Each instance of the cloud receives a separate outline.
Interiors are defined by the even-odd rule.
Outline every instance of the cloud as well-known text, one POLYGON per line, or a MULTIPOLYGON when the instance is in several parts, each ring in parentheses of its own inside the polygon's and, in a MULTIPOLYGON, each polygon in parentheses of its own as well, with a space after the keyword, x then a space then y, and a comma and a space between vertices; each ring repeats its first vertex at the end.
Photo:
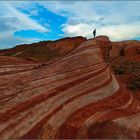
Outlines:
POLYGON ((87 1, 89 2, 81 1, 74 1, 76 2, 70 1, 72 2, 67 1, 63 2, 53 1, 48 1, 47 3, 45 2, 38 2, 38 3, 46 8, 51 11, 62 16, 67 16, 69 19, 74 17, 75 18, 79 19, 79 20, 87 18, 85 19, 88 20, 99 19, 101 18, 100 15, 97 14, 93 7, 93 3, 95 2, 87 1), (54 5, 56 6, 53 6, 54 5))
MULTIPOLYGON (((43 34, 48 33, 48 36, 55 36, 55 38, 61 37, 55 33, 59 32, 65 36, 74 36, 81 35, 85 36, 89 38, 92 37, 92 32, 95 27, 97 30, 97 35, 101 35, 104 34, 109 36, 113 40, 119 40, 136 38, 140 38, 140 16, 139 12, 140 6, 140 1, 46 1, 48 2, 42 1, 37 1, 33 2, 23 1, 18 2, 14 1, 8 2, 1 1, 0 4, 0 44, 4 43, 5 45, 4 40, 6 41, 5 36, 9 40, 9 46, 22 42, 28 43, 31 40, 19 38, 14 36, 15 32, 23 30, 34 30, 43 34), (67 20, 61 21, 63 22, 61 28, 57 27, 61 24, 58 24, 55 18, 50 20, 49 19, 52 14, 43 16, 45 15, 40 15, 42 7, 49 11, 59 15, 59 19, 65 18, 67 20), (36 16, 38 18, 32 18, 36 16), (13 43, 10 43, 13 39, 13 43), (52 24, 55 22, 57 24, 52 24), (44 22, 48 21, 47 23, 44 22), (51 27, 51 32, 50 30, 51 27), (11 41, 10 40, 11 36, 11 41)), ((32 41, 37 39, 32 38, 31 41, 32 41)))
POLYGON ((0 11, 5 11, 4 12, 3 14, 0 12, 1 17, 6 18, 15 18, 18 20, 15 20, 15 23, 12 19, 11 22, 12 22, 11 25, 16 27, 18 29, 38 29, 46 31, 48 30, 36 21, 30 18, 28 15, 21 12, 16 8, 16 5, 14 6, 9 3, 3 2, 0 7, 1 9, 0 11))
POLYGON ((18 37, 12 35, 8 35, 7 37, 6 35, 6 38, 3 36, 0 37, 0 41, 1 45, 0 43, 0 49, 4 49, 13 47, 20 44, 26 44, 36 42, 41 40, 34 38, 30 39, 18 37))
MULTIPOLYGON (((25 43, 31 42, 29 41, 31 40, 22 38, 14 37, 14 33, 17 31, 24 30, 35 30, 42 33, 48 33, 50 31, 47 27, 40 24, 36 20, 32 19, 29 15, 22 12, 17 8, 22 7, 21 4, 31 5, 31 3, 23 2, 18 2, 20 3, 14 2, 1 2, 0 9, 0 29, 2 36, 0 36, 0 44, 4 45, 4 46, 8 45, 7 47, 13 47, 11 46, 18 43, 22 43, 22 39, 25 43), (9 44, 8 43, 4 43, 4 41, 9 42, 9 44), (6 38, 3 38, 4 37, 6 38), (7 41, 6 40, 7 38, 7 41), (28 42, 25 42, 26 41, 28 42)), ((33 40, 35 40, 34 38, 33 40)), ((35 15, 35 12, 34 13, 35 15)))
POLYGON ((140 26, 140 13, 139 15, 140 2, 138 1, 87 1, 77 1, 73 3, 70 4, 66 2, 62 3, 64 2, 52 1, 54 2, 46 2, 48 3, 43 2, 39 2, 40 4, 48 9, 53 12, 60 15, 65 16, 66 16, 68 20, 67 23, 63 24, 62 29, 66 36, 73 36, 82 35, 88 37, 92 37, 92 30, 97 27, 97 31, 98 35, 103 34, 108 35, 112 40, 116 40, 131 39, 140 36, 140 30, 139 32, 140 26))
MULTIPOLYGON (((109 25, 97 27, 97 35, 105 35, 109 36, 111 40, 115 41, 120 40, 125 40, 135 38, 138 36, 140 36, 140 30, 137 29, 140 29, 140 21, 139 23, 135 23, 130 25, 125 24, 113 25, 109 25)), ((85 24, 79 23, 81 24, 73 25, 63 25, 63 30, 67 36, 81 36, 79 35, 85 36, 89 38, 93 37, 92 32, 94 28, 90 25, 89 24, 85 24)))
POLYGON ((0 17, 0 32, 11 31, 13 31, 17 29, 18 28, 14 26, 10 23, 13 22, 13 23, 18 19, 15 17, 0 17))
POLYGON ((62 29, 67 35, 74 36, 80 36, 78 35, 86 36, 90 37, 90 32, 93 30, 91 26, 87 24, 85 24, 79 23, 81 24, 73 25, 68 25, 66 24, 62 26, 64 28, 62 29))
POLYGON ((38 16, 39 12, 38 14, 38 10, 34 9, 33 8, 30 12, 30 15, 33 16, 38 16))

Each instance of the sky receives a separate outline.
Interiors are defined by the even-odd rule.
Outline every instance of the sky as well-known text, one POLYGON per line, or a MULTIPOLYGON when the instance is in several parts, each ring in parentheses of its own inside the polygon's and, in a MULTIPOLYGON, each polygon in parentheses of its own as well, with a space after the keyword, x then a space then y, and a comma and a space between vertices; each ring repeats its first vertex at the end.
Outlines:
POLYGON ((96 27, 97 35, 106 35, 113 41, 129 40, 131 39, 140 40, 140 1, 79 1, 57 1, 59 0, 53 1, 49 0, 47 1, 0 1, 0 49, 10 48, 15 46, 19 44, 30 43, 47 40, 55 40, 66 37, 83 36, 88 38, 92 38, 93 36, 92 32, 96 27))

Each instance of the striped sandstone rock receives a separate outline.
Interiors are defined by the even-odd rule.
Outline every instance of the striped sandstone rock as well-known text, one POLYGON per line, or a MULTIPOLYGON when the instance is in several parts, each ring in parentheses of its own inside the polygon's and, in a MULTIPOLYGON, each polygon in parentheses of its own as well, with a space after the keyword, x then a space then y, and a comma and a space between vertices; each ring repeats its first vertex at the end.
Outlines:
POLYGON ((94 40, 88 40, 82 44, 69 54, 63 58, 49 65, 33 64, 29 64, 23 65, 19 64, 15 65, 2 65, 0 68, 0 139, 16 138, 32 138, 57 139, 61 138, 65 139, 74 138, 114 138, 140 138, 140 123, 139 118, 140 114, 140 103, 124 86, 119 84, 109 67, 108 67, 104 61, 102 52, 94 40), (128 123, 130 119, 132 123, 128 123), (126 132, 122 132, 125 128, 126 132))

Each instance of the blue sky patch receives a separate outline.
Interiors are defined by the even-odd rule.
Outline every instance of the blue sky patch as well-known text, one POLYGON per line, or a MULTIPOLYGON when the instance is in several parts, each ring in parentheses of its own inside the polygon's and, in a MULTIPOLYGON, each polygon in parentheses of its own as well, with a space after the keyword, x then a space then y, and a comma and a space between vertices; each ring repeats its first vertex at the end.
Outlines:
POLYGON ((140 1, 18 1, 1 1, 0 4, 0 49, 9 48, 13 47, 18 44, 31 43, 43 40, 54 40, 66 37, 81 36, 88 38, 92 38, 93 36, 92 32, 95 27, 98 35, 105 35, 109 37, 111 41, 132 40, 130 39, 140 40, 140 11, 139 13, 140 5, 140 1))
POLYGON ((36 9, 25 10, 23 9, 19 9, 20 11, 26 14, 29 14, 32 19, 37 21, 40 24, 48 29, 49 31, 45 33, 43 32, 41 32, 37 30, 21 30, 14 33, 15 36, 19 36, 25 38, 36 38, 46 40, 54 40, 64 37, 64 33, 61 29, 62 24, 65 24, 67 20, 67 18, 63 16, 60 16, 56 14, 51 12, 42 6, 38 4, 36 4, 36 9))

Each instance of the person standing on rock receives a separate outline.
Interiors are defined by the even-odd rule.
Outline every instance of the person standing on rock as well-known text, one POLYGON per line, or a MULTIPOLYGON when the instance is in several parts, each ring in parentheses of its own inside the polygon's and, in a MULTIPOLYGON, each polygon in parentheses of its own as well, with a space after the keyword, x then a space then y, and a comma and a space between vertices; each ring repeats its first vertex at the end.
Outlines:
POLYGON ((93 34, 94 38, 96 35, 96 29, 94 29, 93 34))

